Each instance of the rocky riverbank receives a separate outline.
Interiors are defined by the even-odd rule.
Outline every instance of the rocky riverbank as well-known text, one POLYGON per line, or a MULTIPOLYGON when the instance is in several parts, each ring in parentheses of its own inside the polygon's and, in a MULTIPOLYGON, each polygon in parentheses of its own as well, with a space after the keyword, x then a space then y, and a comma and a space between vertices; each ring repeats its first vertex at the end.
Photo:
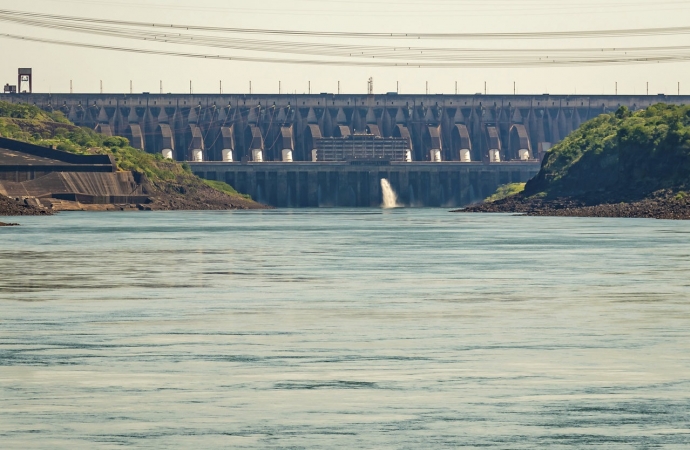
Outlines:
POLYGON ((490 198, 483 204, 464 208, 462 212, 492 212, 517 213, 540 216, 616 217, 690 220, 690 106, 677 106, 658 104, 644 110, 632 112, 622 106, 616 113, 604 114, 584 124, 555 147, 546 155, 539 174, 527 182, 523 192, 495 201, 490 198))
POLYGON ((532 216, 602 217, 635 218, 647 218, 681 220, 690 220, 690 196, 661 190, 650 197, 639 201, 627 202, 591 204, 587 201, 571 198, 559 198, 551 200, 536 198, 526 198, 521 195, 514 196, 494 202, 474 205, 458 211, 458 212, 493 213, 514 213, 532 216))
POLYGON ((197 178, 186 178, 173 181, 166 181, 162 182, 150 181, 145 181, 145 189, 150 196, 150 203, 139 205, 139 209, 150 210, 236 210, 261 209, 273 209, 268 206, 260 204, 244 196, 235 193, 231 195, 225 192, 215 189, 197 178))
POLYGON ((58 212, 67 211, 192 211, 212 211, 262 209, 272 209, 271 207, 259 204, 249 199, 239 196, 230 196, 202 184, 198 186, 177 186, 173 184, 163 189, 156 189, 149 199, 149 202, 133 204, 87 204, 71 201, 48 198, 44 199, 37 199, 17 200, 0 195, 0 216, 26 216, 51 215, 58 212))
POLYGON ((48 215, 52 215, 51 211, 32 205, 22 201, 17 201, 2 195, 0 195, 0 216, 27 216, 48 215))

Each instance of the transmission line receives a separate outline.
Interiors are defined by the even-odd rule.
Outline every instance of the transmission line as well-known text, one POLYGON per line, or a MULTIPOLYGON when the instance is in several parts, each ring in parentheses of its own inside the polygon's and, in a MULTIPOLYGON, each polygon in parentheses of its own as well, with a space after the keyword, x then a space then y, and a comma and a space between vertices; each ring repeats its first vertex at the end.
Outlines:
POLYGON ((99 19, 8 10, 0 10, 0 14, 6 17, 28 17, 95 24, 125 26, 143 28, 154 28, 174 30, 219 32, 245 34, 346 38, 425 39, 493 40, 498 39, 508 40, 523 39, 558 39, 620 37, 639 37, 681 35, 690 34, 690 26, 680 27, 637 28, 604 30, 556 31, 526 32, 476 33, 399 33, 348 32, 342 31, 310 31, 250 28, 216 27, 187 24, 170 24, 146 22, 99 19))
POLYGON ((44 43, 100 50, 109 50, 132 53, 193 58, 199 59, 290 64, 337 66, 392 67, 401 68, 498 68, 547 66, 552 67, 601 65, 609 64, 652 63, 690 61, 690 50, 682 53, 647 58, 622 56, 593 59, 546 59, 518 61, 507 60, 503 61, 484 61, 480 60, 460 62, 428 62, 424 61, 398 62, 379 60, 364 61, 360 60, 312 60, 258 57, 235 56, 159 50, 105 45, 31 37, 9 34, 0 34, 0 38, 4 38, 31 42, 44 43))

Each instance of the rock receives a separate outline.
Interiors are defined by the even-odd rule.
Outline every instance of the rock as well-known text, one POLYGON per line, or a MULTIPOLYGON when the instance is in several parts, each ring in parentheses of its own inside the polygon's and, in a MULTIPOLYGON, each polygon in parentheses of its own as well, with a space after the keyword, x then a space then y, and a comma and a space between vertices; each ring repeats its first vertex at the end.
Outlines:
POLYGON ((50 215, 52 213, 41 206, 36 206, 33 204, 29 204, 21 199, 12 199, 2 195, 0 195, 0 216, 15 216, 38 215, 50 215))
POLYGON ((593 199, 561 198, 545 200, 538 198, 528 198, 518 195, 495 202, 471 206, 455 212, 517 213, 532 216, 604 217, 633 218, 648 218, 682 220, 690 220, 690 198, 681 196, 674 192, 670 191, 658 191, 649 197, 638 201, 611 203, 596 203, 593 199))

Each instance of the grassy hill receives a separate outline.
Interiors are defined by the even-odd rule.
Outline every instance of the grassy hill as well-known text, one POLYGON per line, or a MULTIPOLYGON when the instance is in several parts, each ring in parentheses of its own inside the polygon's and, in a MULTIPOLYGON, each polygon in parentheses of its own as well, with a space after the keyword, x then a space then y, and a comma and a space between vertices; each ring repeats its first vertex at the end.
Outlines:
POLYGON ((685 192, 690 190, 690 107, 659 104, 634 113, 623 107, 614 113, 602 115, 586 123, 553 148, 546 156, 539 174, 527 183, 523 192, 503 198, 499 195, 483 204, 467 208, 466 212, 516 212, 538 215, 594 216, 611 217, 650 217, 680 219, 690 219, 690 196, 685 192))
POLYGON ((642 199, 660 190, 681 191, 687 189, 690 181, 690 106, 678 106, 659 104, 644 110, 633 113, 623 106, 617 112, 600 116, 588 122, 557 145, 547 154, 539 174, 527 183, 524 193, 527 197, 541 195, 547 198, 572 197, 604 201, 630 201, 642 199))
POLYGON ((203 180, 193 175, 187 165, 164 159, 162 155, 145 153, 130 146, 128 140, 122 137, 107 137, 89 129, 75 126, 60 113, 48 113, 34 106, 0 102, 0 136, 44 146, 54 146, 59 150, 80 154, 112 154, 120 170, 138 172, 146 176, 149 189, 155 198, 160 200, 158 207, 162 209, 208 209, 251 208, 262 207, 247 196, 239 194, 229 184, 203 180))

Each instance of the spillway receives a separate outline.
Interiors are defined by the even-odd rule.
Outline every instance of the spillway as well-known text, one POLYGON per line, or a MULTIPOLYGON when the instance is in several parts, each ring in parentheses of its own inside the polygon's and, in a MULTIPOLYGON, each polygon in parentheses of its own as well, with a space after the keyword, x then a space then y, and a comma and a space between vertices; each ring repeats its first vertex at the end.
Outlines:
POLYGON ((91 128, 103 134, 126 136, 135 148, 189 163, 195 173, 204 178, 224 181, 259 200, 277 206, 380 206, 382 201, 379 182, 382 177, 388 179, 405 204, 461 206, 489 195, 501 184, 526 181, 536 173, 546 152, 586 121, 625 106, 635 111, 660 102, 676 104, 690 104, 690 96, 659 96, 469 95, 338 95, 330 93, 307 95, 256 95, 234 94, 219 95, 155 94, 34 94, 0 94, 0 100, 35 105, 47 111, 61 111, 75 124, 91 128))

